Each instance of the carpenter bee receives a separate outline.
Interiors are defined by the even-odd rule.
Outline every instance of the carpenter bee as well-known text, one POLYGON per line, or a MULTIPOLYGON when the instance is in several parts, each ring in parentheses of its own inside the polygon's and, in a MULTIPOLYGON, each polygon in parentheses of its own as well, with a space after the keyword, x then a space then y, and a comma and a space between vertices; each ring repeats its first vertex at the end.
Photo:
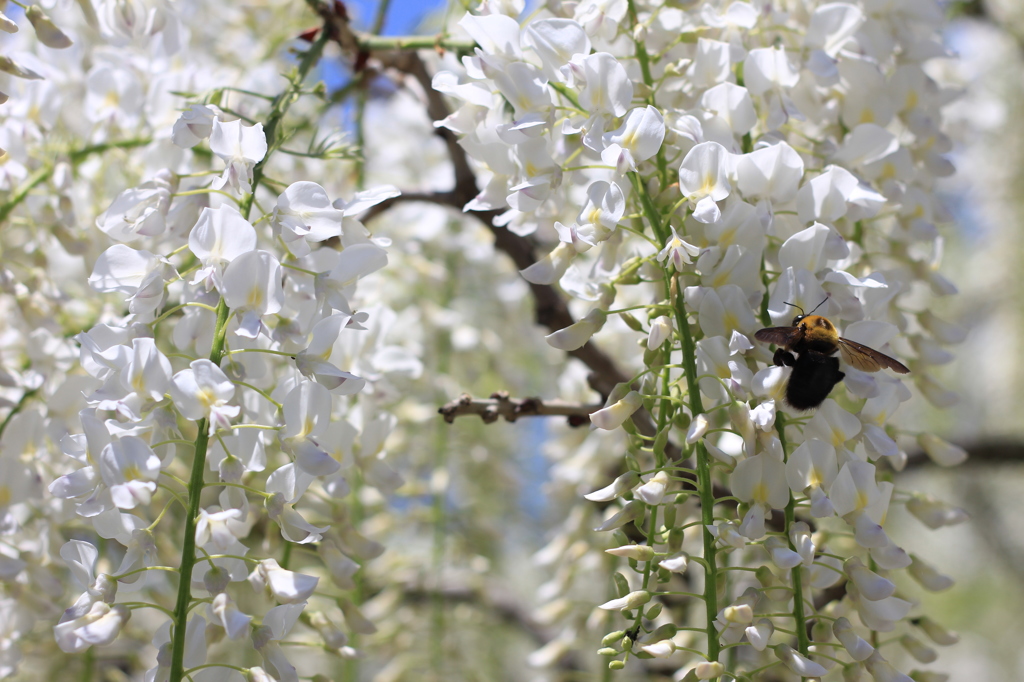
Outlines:
POLYGON ((764 328, 756 332, 755 337, 759 341, 777 344, 773 359, 776 366, 789 366, 793 368, 786 389, 785 401, 797 410, 808 410, 816 408, 824 401, 834 387, 845 375, 839 368, 839 358, 833 357, 838 349, 845 362, 856 369, 867 372, 876 372, 885 367, 901 374, 907 374, 910 370, 897 360, 869 347, 840 337, 834 325, 825 317, 812 314, 829 299, 825 298, 810 314, 804 314, 803 309, 791 303, 785 303, 801 311, 793 320, 792 326, 764 328))

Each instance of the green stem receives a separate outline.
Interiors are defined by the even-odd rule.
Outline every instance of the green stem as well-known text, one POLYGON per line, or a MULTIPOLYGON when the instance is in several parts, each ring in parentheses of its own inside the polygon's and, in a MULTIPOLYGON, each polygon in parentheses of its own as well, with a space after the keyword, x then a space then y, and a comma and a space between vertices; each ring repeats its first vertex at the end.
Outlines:
MULTIPOLYGON (((7 201, 0 205, 0 223, 6 220, 11 211, 25 199, 31 190, 51 177, 56 165, 52 163, 41 167, 34 172, 12 193, 7 201)), ((113 149, 123 149, 147 145, 151 140, 147 138, 139 138, 88 146, 83 148, 67 152, 68 157, 72 164, 77 164, 92 154, 100 153, 113 149)))
MULTIPOLYGON (((702 538, 706 567, 704 591, 704 598, 706 609, 706 626, 708 642, 708 661, 718 661, 720 648, 717 630, 714 623, 718 613, 717 602, 717 549, 714 537, 708 529, 714 522, 714 507, 715 501, 711 476, 711 459, 702 441, 698 441, 696 447, 697 473, 702 522, 702 538)), ((675 300, 677 324, 682 341, 682 355, 691 413, 695 416, 704 412, 698 384, 695 359, 695 345, 690 331, 685 304, 681 296, 677 292, 675 300)))
POLYGON ((373 25, 370 32, 375 36, 380 34, 384 26, 388 9, 390 4, 390 0, 380 0, 378 4, 373 25))
MULTIPOLYGON (((799 653, 805 656, 809 655, 809 641, 807 633, 802 584, 802 563, 791 569, 791 575, 793 586, 793 616, 795 621, 799 653)), ((785 532, 791 550, 796 551, 791 535, 791 530, 795 520, 796 499, 791 490, 789 500, 785 510, 785 532)), ((785 421, 781 414, 776 414, 776 428, 784 454, 784 458, 788 460, 787 444, 785 434, 785 421)))
POLYGON ((95 664, 95 649, 90 647, 84 652, 81 682, 92 682, 95 664))
MULTIPOLYGON (((199 431, 195 443, 195 452, 189 486, 189 504, 186 516, 178 592, 174 614, 174 626, 172 655, 169 682, 181 682, 185 674, 183 663, 187 619, 191 598, 191 574, 196 561, 195 540, 195 527, 199 513, 209 436, 206 418, 198 422, 199 431)), ((264 176, 264 168, 272 153, 280 143, 278 130, 289 108, 301 93, 304 80, 319 58, 331 32, 323 30, 303 56, 295 73, 291 78, 289 88, 275 98, 264 130, 268 147, 267 155, 254 167, 251 187, 252 191, 239 206, 247 220, 255 199, 255 193, 264 176)), ((217 320, 210 357, 210 361, 219 366, 225 354, 225 342, 230 311, 223 297, 217 305, 217 320)))
MULTIPOLYGON (((647 546, 654 547, 656 541, 659 506, 655 505, 650 507, 650 522, 647 535, 647 546)), ((656 557, 645 562, 645 565, 641 590, 649 591, 649 584, 654 562, 660 559, 656 557)), ((638 608, 634 627, 638 633, 643 621, 644 607, 638 608)))
MULTIPOLYGON (((657 432, 656 437, 662 434, 668 423, 670 409, 674 412, 673 407, 673 403, 669 396, 671 384, 670 370, 666 366, 662 372, 662 393, 665 397, 662 399, 660 408, 658 414, 657 432)), ((655 447, 654 452, 656 469, 661 470, 667 465, 664 449, 655 447)), ((673 343, 670 337, 662 346, 666 358, 670 358, 673 343)))
MULTIPOLYGON (((717 662, 720 651, 720 644, 714 623, 717 616, 717 549, 714 536, 708 531, 708 526, 714 525, 714 507, 715 501, 711 477, 711 458, 701 440, 696 445, 697 474, 702 520, 702 534, 706 574, 704 590, 704 598, 706 609, 706 623, 708 660, 717 662)), ((691 412, 694 417, 704 412, 700 394, 695 359, 695 346, 690 330, 683 298, 669 283, 667 268, 665 269, 667 294, 674 306, 677 326, 681 340, 682 360, 687 386, 687 395, 691 412)), ((648 193, 642 178, 636 173, 631 173, 630 177, 640 199, 646 216, 663 246, 667 244, 668 235, 664 234, 664 227, 661 221, 661 216, 648 193)))
POLYGON ((3 222, 14 208, 23 201, 31 190, 35 187, 49 179, 53 172, 54 168, 51 164, 38 169, 18 187, 8 200, 0 208, 0 222, 3 222))
MULTIPOLYGON (((188 488, 188 507, 185 523, 181 564, 179 568, 179 583, 173 621, 172 659, 169 678, 170 682, 181 682, 184 676, 184 664, 185 640, 188 612, 191 601, 191 578, 196 560, 195 531, 200 509, 201 494, 204 484, 205 464, 209 439, 209 430, 205 418, 197 423, 198 432, 195 444, 195 451, 188 488)), ((224 347, 230 310, 222 298, 217 307, 217 322, 209 361, 218 366, 224 354, 224 347)))
MULTIPOLYGON (((647 52, 645 43, 641 40, 634 40, 636 54, 641 70, 643 80, 650 90, 650 95, 648 99, 648 104, 653 104, 653 80, 649 63, 649 56, 647 52)), ((632 26, 637 27, 639 24, 634 0, 627 0, 627 7, 632 26)))
POLYGON ((459 53, 472 53, 477 44, 473 41, 463 41, 443 38, 439 35, 435 36, 382 36, 356 33, 358 47, 366 51, 380 50, 446 49, 459 53))
POLYGON ((38 389, 33 389, 25 392, 14 407, 10 411, 2 423, 0 423, 0 437, 1 437, 14 416, 21 411, 30 399, 37 393, 38 389))
POLYGON ((301 94, 305 78, 319 59, 326 44, 330 38, 330 31, 321 30, 316 39, 304 53, 295 74, 290 78, 290 87, 275 98, 264 127, 268 150, 263 159, 255 165, 253 170, 252 191, 240 205, 240 212, 248 219, 255 197, 256 188, 263 179, 265 166, 272 153, 281 142, 278 130, 288 110, 301 94))
POLYGON ((647 218, 655 235, 663 248, 667 243, 668 235, 664 234, 661 214, 658 210, 652 198, 648 192, 645 182, 638 172, 631 172, 628 175, 641 202, 644 214, 647 218))

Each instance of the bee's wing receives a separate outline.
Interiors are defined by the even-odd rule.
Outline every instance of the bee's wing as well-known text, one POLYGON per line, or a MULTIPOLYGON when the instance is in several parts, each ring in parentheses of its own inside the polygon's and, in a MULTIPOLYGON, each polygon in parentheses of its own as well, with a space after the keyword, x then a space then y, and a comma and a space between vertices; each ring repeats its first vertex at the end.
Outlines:
POLYGON ((845 362, 856 369, 867 372, 876 372, 883 368, 887 368, 901 374, 906 374, 910 372, 908 368, 895 359, 869 347, 840 337, 839 344, 842 357, 845 362))
POLYGON ((779 327, 765 328, 761 329, 755 333, 755 338, 762 342, 774 344, 788 349, 791 345, 799 341, 803 333, 798 327, 790 326, 792 327, 779 327))

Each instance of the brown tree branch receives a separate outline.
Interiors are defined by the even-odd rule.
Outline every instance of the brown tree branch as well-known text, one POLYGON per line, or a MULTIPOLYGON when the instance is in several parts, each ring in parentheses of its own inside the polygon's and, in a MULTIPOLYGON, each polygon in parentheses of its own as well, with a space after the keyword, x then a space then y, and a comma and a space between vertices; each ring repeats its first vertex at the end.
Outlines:
POLYGON ((487 593, 483 590, 464 586, 449 585, 438 588, 431 588, 416 586, 407 586, 402 593, 405 600, 410 603, 430 602, 437 598, 450 603, 465 603, 491 611, 502 621, 514 625, 526 633, 539 645, 548 643, 551 637, 540 624, 521 608, 521 601, 509 596, 502 596, 496 593, 487 593))
POLYGON ((438 411, 447 423, 453 423, 458 416, 477 415, 486 423, 492 423, 503 417, 507 422, 515 422, 519 417, 542 416, 566 416, 570 426, 580 426, 589 423, 589 415, 602 408, 603 404, 590 404, 570 403, 558 400, 544 401, 538 398, 511 399, 507 392, 498 392, 491 395, 490 399, 474 399, 467 393, 441 407, 438 411))
MULTIPOLYGON (((474 172, 465 153, 454 133, 446 128, 436 128, 436 134, 444 140, 455 170, 455 187, 443 197, 454 207, 460 209, 475 197, 479 190, 474 172)), ((496 248, 509 256, 517 269, 524 270, 538 261, 534 246, 530 240, 513 233, 503 226, 495 225, 498 211, 469 211, 493 233, 496 248)), ((577 350, 569 351, 569 355, 582 361, 593 371, 588 379, 592 388, 606 397, 617 384, 627 381, 628 377, 605 352, 591 341, 577 350)), ((529 283, 535 303, 535 318, 537 323, 552 331, 563 329, 575 322, 564 299, 554 286, 529 283)), ((419 56, 414 53, 405 53, 391 64, 412 76, 417 80, 427 99, 427 112, 433 121, 443 120, 451 113, 443 95, 432 88, 431 78, 419 56)))
MULTIPOLYGON (((332 34, 332 38, 341 48, 344 53, 352 56, 355 65, 362 69, 370 55, 386 68, 390 67, 412 77, 419 85, 424 95, 427 113, 432 122, 444 120, 451 112, 443 95, 432 88, 432 79, 423 61, 415 50, 373 50, 362 44, 359 37, 350 27, 347 16, 333 11, 330 6, 316 6, 332 34)), ((455 134, 446 128, 438 127, 434 132, 444 141, 453 167, 455 179, 454 187, 448 192, 412 195, 415 199, 448 205, 460 210, 480 192, 475 173, 455 134)), ((630 379, 608 355, 590 341, 582 347, 568 353, 585 363, 592 370, 588 380, 592 388, 606 397, 616 385, 630 379)), ((520 271, 538 261, 532 242, 496 224, 497 211, 470 212, 491 231, 495 239, 495 246, 509 256, 520 271)), ((535 321, 553 332, 575 323, 564 299, 553 286, 529 283, 536 304, 535 321)), ((373 217, 392 205, 394 201, 379 205, 366 219, 373 217)))
MULTIPOLYGON (((1024 463, 1024 442, 1019 440, 1001 439, 992 439, 990 440, 982 440, 966 444, 958 444, 966 450, 968 455, 965 465, 989 465, 1020 464, 1024 463)), ((933 464, 932 460, 923 451, 909 454, 907 468, 933 464)))

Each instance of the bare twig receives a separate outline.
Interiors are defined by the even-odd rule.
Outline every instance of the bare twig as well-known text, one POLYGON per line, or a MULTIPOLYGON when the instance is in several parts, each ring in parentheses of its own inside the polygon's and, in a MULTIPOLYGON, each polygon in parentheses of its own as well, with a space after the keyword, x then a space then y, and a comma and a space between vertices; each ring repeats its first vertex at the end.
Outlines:
MULTIPOLYGON (((985 465, 1018 464, 1024 463, 1024 442, 1017 440, 1001 439, 999 440, 985 440, 967 444, 958 444, 968 452, 967 465, 985 465)), ((918 467, 922 465, 933 464, 932 460, 923 452, 917 452, 909 455, 907 468, 918 467)))
POLYGON ((406 601, 412 603, 432 600, 438 598, 450 603, 466 603, 492 612, 500 619, 517 627, 527 634, 539 645, 547 644, 552 638, 544 627, 523 610, 521 601, 509 595, 477 589, 463 585, 448 585, 437 588, 409 585, 401 592, 406 601))
POLYGON ((503 417, 507 422, 514 422, 520 417, 543 416, 566 416, 570 426, 580 426, 589 422, 588 415, 602 408, 603 404, 588 404, 570 403, 558 400, 543 401, 539 398, 512 399, 506 392, 499 392, 491 395, 490 399, 474 399, 467 393, 441 407, 438 411, 447 423, 453 423, 457 417, 469 415, 479 415, 485 423, 492 423, 503 417))

